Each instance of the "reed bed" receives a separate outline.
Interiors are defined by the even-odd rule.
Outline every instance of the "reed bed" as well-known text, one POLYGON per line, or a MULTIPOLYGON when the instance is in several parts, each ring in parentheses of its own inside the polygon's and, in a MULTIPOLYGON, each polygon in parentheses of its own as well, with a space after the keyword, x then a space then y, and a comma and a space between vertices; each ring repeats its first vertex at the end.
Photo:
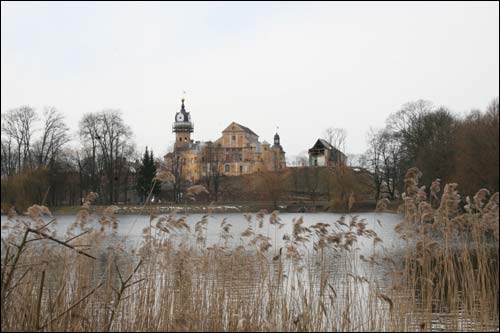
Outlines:
MULTIPOLYGON (((301 218, 294 219, 292 231, 278 241, 276 232, 284 226, 278 213, 245 214, 247 226, 243 233, 233 233, 231 221, 223 220, 219 225, 219 240, 214 244, 207 244, 208 214, 194 225, 189 225, 183 216, 151 213, 149 225, 144 228, 141 246, 133 246, 115 236, 120 221, 114 214, 116 207, 110 206, 97 220, 91 212, 95 194, 90 195, 65 234, 58 234, 53 227, 57 220, 42 217, 51 213, 46 207, 34 205, 27 211, 28 217, 12 216, 2 228, 1 315, 2 331, 400 331, 431 330, 498 331, 498 195, 481 190, 462 207, 456 184, 447 184, 441 194, 439 181, 433 182, 428 192, 418 184, 420 171, 410 168, 406 178, 407 188, 400 211, 403 221, 395 227, 404 246, 395 250, 384 247, 384 241, 357 216, 350 216, 334 221, 309 225, 301 218), (359 241, 369 242, 372 249, 370 255, 359 253, 359 241)), ((387 202, 382 200, 376 209, 383 210, 387 202)))

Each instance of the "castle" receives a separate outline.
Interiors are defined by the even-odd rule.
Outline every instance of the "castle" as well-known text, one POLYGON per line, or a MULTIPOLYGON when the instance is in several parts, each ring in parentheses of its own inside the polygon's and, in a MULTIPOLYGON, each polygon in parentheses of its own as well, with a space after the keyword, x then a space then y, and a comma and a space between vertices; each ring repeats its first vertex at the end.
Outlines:
POLYGON ((172 131, 175 135, 174 149, 164 157, 167 167, 183 179, 193 182, 197 182, 201 179, 216 173, 220 175, 234 176, 264 171, 276 171, 286 167, 285 156, 278 133, 274 134, 274 142, 272 146, 267 141, 259 142, 259 136, 249 128, 235 122, 230 123, 222 132, 222 136, 213 142, 192 141, 191 135, 194 131, 194 124, 191 119, 191 115, 185 108, 184 99, 182 99, 181 110, 176 113, 172 131))

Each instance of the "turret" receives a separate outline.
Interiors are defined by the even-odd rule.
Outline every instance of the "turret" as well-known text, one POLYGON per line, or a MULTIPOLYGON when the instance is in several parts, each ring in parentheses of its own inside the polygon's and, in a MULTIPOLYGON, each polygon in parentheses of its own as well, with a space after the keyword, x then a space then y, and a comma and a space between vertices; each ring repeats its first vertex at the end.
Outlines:
POLYGON ((194 125, 191 121, 190 113, 186 111, 184 102, 185 100, 183 97, 180 111, 176 113, 175 117, 175 121, 172 127, 172 132, 176 133, 176 141, 174 146, 176 149, 183 147, 188 146, 191 140, 190 136, 194 129, 194 125))

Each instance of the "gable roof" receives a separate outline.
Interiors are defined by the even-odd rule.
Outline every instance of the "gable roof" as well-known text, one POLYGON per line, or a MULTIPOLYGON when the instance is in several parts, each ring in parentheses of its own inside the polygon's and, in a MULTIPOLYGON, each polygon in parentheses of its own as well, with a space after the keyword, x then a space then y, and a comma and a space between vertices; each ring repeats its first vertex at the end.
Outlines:
POLYGON ((329 149, 333 149, 334 148, 330 143, 323 139, 319 139, 319 140, 323 145, 329 149))
POLYGON ((247 133, 258 137, 258 135, 247 127, 244 126, 233 121, 233 122, 222 131, 223 133, 228 131, 232 132, 233 131, 231 127, 234 125, 238 126, 241 130, 247 133))
POLYGON ((332 150, 334 148, 330 143, 323 139, 318 139, 311 149, 324 148, 330 150, 332 150))
POLYGON ((312 148, 309 149, 308 152, 310 154, 315 150, 321 149, 325 149, 331 151, 331 154, 329 155, 329 159, 333 161, 345 161, 346 159, 346 155, 341 151, 333 146, 327 141, 323 139, 318 139, 312 148))

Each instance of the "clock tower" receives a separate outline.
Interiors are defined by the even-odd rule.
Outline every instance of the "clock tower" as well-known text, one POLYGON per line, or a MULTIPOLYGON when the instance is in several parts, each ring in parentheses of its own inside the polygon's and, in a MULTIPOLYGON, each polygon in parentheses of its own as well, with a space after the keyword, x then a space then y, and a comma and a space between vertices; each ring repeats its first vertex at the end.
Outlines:
POLYGON ((175 121, 173 125, 172 130, 176 135, 176 141, 173 149, 183 148, 184 147, 188 147, 191 140, 190 137, 191 134, 194 130, 194 125, 191 121, 190 113, 186 111, 184 103, 184 97, 182 100, 181 110, 175 114, 175 121))

